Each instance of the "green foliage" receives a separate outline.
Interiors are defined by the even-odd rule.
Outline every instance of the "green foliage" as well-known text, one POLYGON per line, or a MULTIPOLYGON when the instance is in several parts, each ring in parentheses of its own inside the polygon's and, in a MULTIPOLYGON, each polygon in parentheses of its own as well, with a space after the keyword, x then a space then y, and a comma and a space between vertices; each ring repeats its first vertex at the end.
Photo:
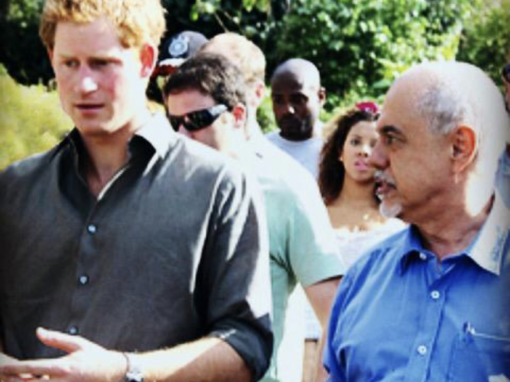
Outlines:
POLYGON ((11 0, 6 2, 4 6, 6 12, 0 13, 0 41, 2 48, 0 51, 0 62, 4 64, 11 76, 21 83, 26 84, 33 84, 42 82, 47 83, 53 76, 51 66, 45 49, 39 38, 38 32, 39 18, 43 6, 44 0, 11 0))
POLYGON ((397 75, 413 64, 425 60, 452 59, 456 55, 461 28, 461 21, 467 11, 466 1, 452 0, 343 0, 336 1, 322 0, 294 0, 290 11, 278 26, 277 31, 278 38, 275 53, 272 58, 273 62, 280 62, 285 59, 298 56, 308 59, 317 65, 321 73, 326 88, 331 95, 329 104, 330 108, 339 103, 350 103, 361 98, 379 98, 387 89, 397 75))
POLYGON ((272 102, 270 94, 270 89, 269 88, 260 106, 257 111, 257 119, 264 133, 270 132, 276 128, 276 124, 272 107, 272 102))
POLYGON ((470 62, 484 69, 497 83, 501 82, 500 70, 505 63, 510 62, 510 0, 498 0, 485 5, 484 7, 479 7, 479 12, 473 13, 471 20, 466 26, 461 42, 457 59, 464 61, 470 62))
POLYGON ((0 64, 0 118, 1 122, 0 127, 0 169, 14 161, 25 157, 37 152, 43 151, 55 145, 70 128, 72 124, 65 114, 61 110, 57 94, 53 92, 48 92, 44 86, 40 85, 27 87, 18 84, 5 73, 5 69, 0 64))
MULTIPOLYGON (((328 101, 322 119, 363 99, 371 99, 381 102, 388 87, 397 75, 415 63, 426 60, 457 59, 473 63, 486 71, 498 82, 500 67, 510 59, 510 0, 195 0, 187 2, 179 0, 161 0, 167 11, 167 37, 186 29, 200 31, 209 37, 225 31, 241 33, 256 43, 267 55, 269 76, 279 63, 290 57, 302 57, 310 60, 318 66, 328 93, 328 101)), ((15 159, 43 150, 55 143, 70 123, 60 110, 55 93, 45 91, 43 86, 19 87, 5 73, 24 85, 47 83, 53 76, 45 51, 38 37, 38 21, 44 0, 8 0, 0 3, 0 64, 0 90, 2 94, 0 101, 0 168, 15 159)), ((274 120, 270 98, 266 98, 258 113, 261 125, 266 129, 274 128, 274 120)))

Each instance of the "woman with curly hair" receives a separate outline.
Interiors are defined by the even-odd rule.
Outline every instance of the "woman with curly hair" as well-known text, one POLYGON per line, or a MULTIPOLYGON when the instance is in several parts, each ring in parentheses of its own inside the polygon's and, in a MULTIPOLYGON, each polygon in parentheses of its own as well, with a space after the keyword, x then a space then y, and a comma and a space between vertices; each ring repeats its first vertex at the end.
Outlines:
POLYGON ((376 196, 375 168, 368 163, 368 159, 377 141, 376 122, 378 115, 378 106, 372 102, 361 102, 344 114, 337 116, 330 122, 330 126, 333 130, 322 151, 319 178, 319 187, 328 211, 333 228, 336 230, 340 248, 339 252, 347 266, 351 265, 370 247, 387 236, 405 227, 404 223, 397 219, 385 219, 379 212, 379 202, 376 196))

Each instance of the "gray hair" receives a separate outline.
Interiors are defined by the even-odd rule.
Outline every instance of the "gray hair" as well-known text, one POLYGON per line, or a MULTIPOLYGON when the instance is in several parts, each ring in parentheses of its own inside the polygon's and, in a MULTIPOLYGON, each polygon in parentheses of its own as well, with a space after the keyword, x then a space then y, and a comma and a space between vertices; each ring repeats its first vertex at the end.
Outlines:
POLYGON ((417 110, 424 118, 432 132, 446 135, 463 124, 472 128, 476 131, 477 135, 479 155, 495 163, 503 150, 505 142, 509 142, 510 122, 504 106, 503 96, 498 88, 490 78, 480 69, 470 64, 458 62, 438 62, 421 64, 408 72, 428 77, 430 81, 425 81, 424 87, 416 104, 417 110))
POLYGON ((437 83, 422 92, 420 99, 417 104, 418 111, 428 123, 428 126, 431 131, 438 134, 446 135, 453 131, 458 126, 461 121, 466 119, 466 114, 469 112, 464 99, 457 93, 443 83, 437 83))

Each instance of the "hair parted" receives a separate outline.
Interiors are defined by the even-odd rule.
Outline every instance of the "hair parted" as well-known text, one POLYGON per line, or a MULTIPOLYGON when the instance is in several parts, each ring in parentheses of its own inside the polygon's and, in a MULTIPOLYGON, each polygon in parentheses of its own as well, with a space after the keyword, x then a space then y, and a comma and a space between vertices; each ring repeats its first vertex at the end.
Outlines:
POLYGON ((348 110, 347 112, 335 115, 328 124, 331 128, 332 132, 327 139, 321 152, 321 159, 319 167, 319 174, 318 183, 321 194, 326 205, 331 204, 340 194, 342 189, 345 175, 345 169, 343 164, 339 159, 348 135, 353 126, 362 121, 373 122, 377 120, 378 114, 366 109, 361 109, 356 107, 348 110))
POLYGON ((204 52, 200 53, 185 61, 168 79, 163 88, 163 92, 165 100, 171 94, 189 90, 197 90, 203 94, 208 95, 218 104, 224 104, 230 111, 239 103, 246 105, 246 85, 243 74, 237 66, 222 55, 204 52))
POLYGON ((139 47, 146 43, 152 43, 157 47, 165 30, 164 10, 160 0, 46 0, 41 18, 41 22, 39 31, 42 41, 47 48, 53 49, 56 29, 59 22, 65 22, 88 23, 100 18, 105 17, 111 21, 116 28, 121 42, 126 48, 139 47))

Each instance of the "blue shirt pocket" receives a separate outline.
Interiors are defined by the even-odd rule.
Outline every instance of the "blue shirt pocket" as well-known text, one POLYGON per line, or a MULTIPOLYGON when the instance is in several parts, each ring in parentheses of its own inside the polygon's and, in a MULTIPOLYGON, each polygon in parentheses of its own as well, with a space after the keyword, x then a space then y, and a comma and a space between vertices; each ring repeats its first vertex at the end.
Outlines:
POLYGON ((488 382, 491 376, 503 375, 510 379, 510 334, 493 333, 483 330, 479 330, 467 323, 466 323, 461 334, 456 338, 449 368, 447 381, 452 382, 488 382))

